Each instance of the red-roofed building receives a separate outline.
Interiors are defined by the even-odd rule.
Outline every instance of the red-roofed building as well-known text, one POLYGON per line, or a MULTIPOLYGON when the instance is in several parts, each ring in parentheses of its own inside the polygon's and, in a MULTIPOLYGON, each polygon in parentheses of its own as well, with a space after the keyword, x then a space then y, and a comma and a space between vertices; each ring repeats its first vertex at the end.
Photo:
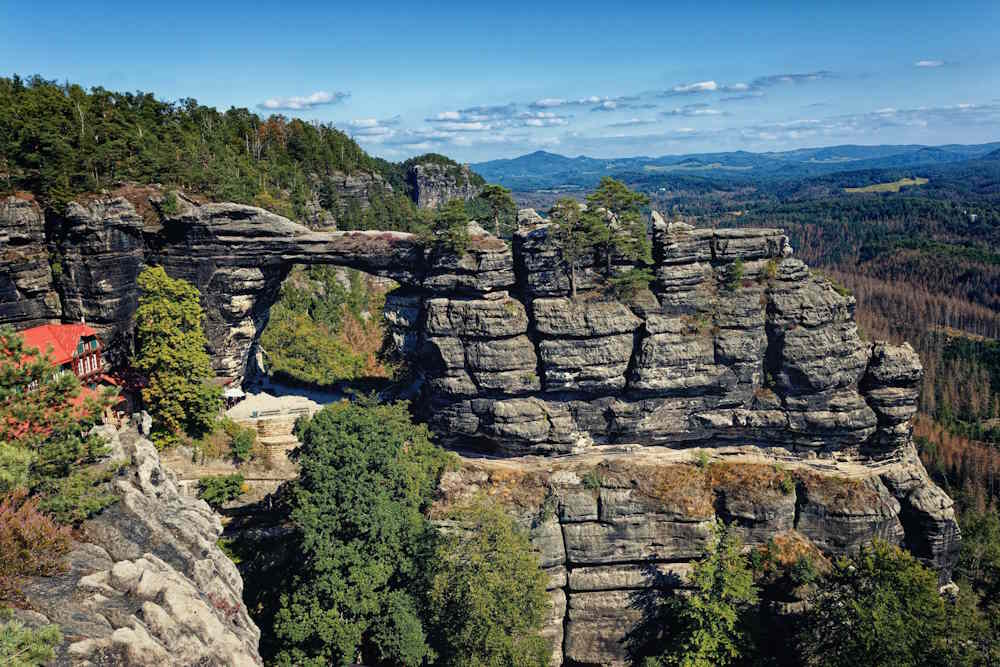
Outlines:
POLYGON ((35 327, 20 332, 24 342, 25 349, 30 352, 34 350, 44 355, 48 353, 52 364, 75 374, 84 385, 96 383, 105 369, 102 357, 102 347, 95 330, 83 323, 71 324, 48 324, 35 327))

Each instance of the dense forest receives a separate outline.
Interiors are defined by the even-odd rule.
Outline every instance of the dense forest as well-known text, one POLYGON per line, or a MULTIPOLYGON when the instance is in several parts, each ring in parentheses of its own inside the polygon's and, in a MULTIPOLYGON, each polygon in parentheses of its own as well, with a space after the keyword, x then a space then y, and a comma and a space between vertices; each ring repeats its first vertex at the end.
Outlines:
POLYGON ((277 115, 264 118, 243 107, 220 111, 189 98, 168 103, 147 92, 119 93, 97 87, 88 91, 76 84, 61 84, 38 77, 26 78, 0 78, 0 191, 26 190, 35 194, 47 209, 59 210, 76 195, 105 189, 122 182, 159 183, 215 199, 257 205, 307 223, 321 209, 331 215, 339 228, 410 229, 417 216, 406 175, 411 164, 433 162, 457 171, 461 166, 441 155, 419 156, 398 164, 372 157, 332 124, 313 123, 277 115), (345 176, 360 176, 366 185, 363 199, 342 196, 345 176))

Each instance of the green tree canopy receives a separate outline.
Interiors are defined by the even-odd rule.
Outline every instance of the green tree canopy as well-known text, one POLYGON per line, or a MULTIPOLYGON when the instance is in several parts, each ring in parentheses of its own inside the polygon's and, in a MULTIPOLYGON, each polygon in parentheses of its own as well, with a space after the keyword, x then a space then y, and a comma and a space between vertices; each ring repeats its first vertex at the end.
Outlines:
POLYGON ((831 573, 821 581, 811 599, 800 638, 805 664, 827 667, 856 667, 861 664, 876 667, 918 667, 928 665, 951 665, 972 664, 968 653, 973 647, 968 635, 974 626, 964 612, 969 611, 946 601, 938 592, 937 574, 923 566, 908 552, 883 542, 876 542, 870 546, 863 547, 850 558, 843 558, 836 562, 831 573))
POLYGON ((718 522, 709 541, 707 555, 694 566, 688 582, 692 589, 689 594, 674 593, 661 602, 662 607, 654 611, 653 616, 664 624, 659 628, 647 628, 655 633, 653 637, 641 637, 637 650, 652 646, 658 648, 656 654, 644 660, 644 667, 721 667, 734 664, 751 650, 751 639, 747 630, 748 616, 759 599, 748 560, 741 552, 742 546, 738 538, 718 522))
POLYGON ((488 206, 490 218, 494 227, 494 235, 499 238, 508 236, 512 233, 516 220, 516 206, 509 189, 499 185, 491 184, 484 187, 477 197, 488 206))
POLYGON ((500 507, 481 500, 452 512, 448 518, 458 525, 441 535, 430 563, 432 572, 428 589, 428 613, 439 658, 435 664, 444 667, 547 667, 553 650, 548 641, 539 635, 549 604, 546 588, 547 576, 540 569, 538 559, 527 536, 500 507))
POLYGON ((143 399, 154 419, 155 439, 161 446, 182 433, 197 437, 213 430, 221 401, 221 389, 209 381, 214 376, 202 326, 204 316, 197 289, 184 280, 169 277, 162 267, 150 267, 137 277, 141 293, 136 314, 136 338, 139 351, 133 365, 146 375, 148 382, 142 393, 143 399))
POLYGON ((607 227, 607 236, 603 241, 607 279, 611 278, 612 262, 613 256, 617 253, 631 263, 652 263, 652 247, 641 212, 643 207, 649 205, 649 199, 645 194, 634 192, 622 182, 610 177, 604 177, 596 190, 587 196, 587 207, 606 212, 604 223, 607 227))
POLYGON ((300 560, 276 617, 274 632, 283 645, 276 662, 281 665, 347 665, 359 659, 367 665, 420 665, 431 653, 417 606, 421 578, 417 555, 428 537, 429 526, 423 515, 449 457, 432 443, 426 426, 413 424, 405 402, 382 406, 366 399, 359 403, 338 402, 325 408, 297 430, 302 445, 296 454, 302 470, 294 492, 292 519, 300 534, 300 560))
POLYGON ((457 254, 465 253, 469 241, 468 226, 470 219, 464 200, 458 199, 451 199, 434 212, 428 214, 429 219, 419 232, 424 241, 433 247, 457 254))
POLYGON ((552 223, 549 231, 548 242, 559 251, 561 258, 569 277, 571 296, 575 299, 577 292, 577 270, 583 258, 594 253, 596 247, 606 241, 608 232, 598 215, 592 209, 584 210, 577 200, 567 197, 558 199, 550 212, 552 223))

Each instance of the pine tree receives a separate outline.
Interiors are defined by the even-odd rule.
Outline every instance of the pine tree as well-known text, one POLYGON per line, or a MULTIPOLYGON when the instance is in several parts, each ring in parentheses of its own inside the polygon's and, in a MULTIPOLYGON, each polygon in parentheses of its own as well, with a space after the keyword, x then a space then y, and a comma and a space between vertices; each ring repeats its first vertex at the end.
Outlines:
POLYGON ((512 230, 516 212, 516 206, 509 189, 499 185, 491 184, 485 186, 478 196, 488 207, 491 219, 494 226, 494 235, 499 238, 512 230))
POLYGON ((548 241, 559 253, 569 278, 571 297, 575 299, 577 294, 577 270, 582 259, 593 252, 598 245, 604 242, 607 236, 607 229, 593 210, 583 210, 579 202, 569 197, 564 197, 557 201, 550 213, 552 221, 549 231, 548 241))

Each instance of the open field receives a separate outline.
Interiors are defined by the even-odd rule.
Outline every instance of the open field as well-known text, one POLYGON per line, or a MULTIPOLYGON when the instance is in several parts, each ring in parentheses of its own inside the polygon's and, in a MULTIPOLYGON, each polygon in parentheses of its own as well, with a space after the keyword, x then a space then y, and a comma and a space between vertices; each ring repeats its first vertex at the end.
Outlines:
POLYGON ((879 183, 861 187, 849 188, 843 190, 848 193, 898 192, 904 187, 924 185, 929 182, 927 178, 918 177, 914 178, 902 178, 893 182, 879 183))

